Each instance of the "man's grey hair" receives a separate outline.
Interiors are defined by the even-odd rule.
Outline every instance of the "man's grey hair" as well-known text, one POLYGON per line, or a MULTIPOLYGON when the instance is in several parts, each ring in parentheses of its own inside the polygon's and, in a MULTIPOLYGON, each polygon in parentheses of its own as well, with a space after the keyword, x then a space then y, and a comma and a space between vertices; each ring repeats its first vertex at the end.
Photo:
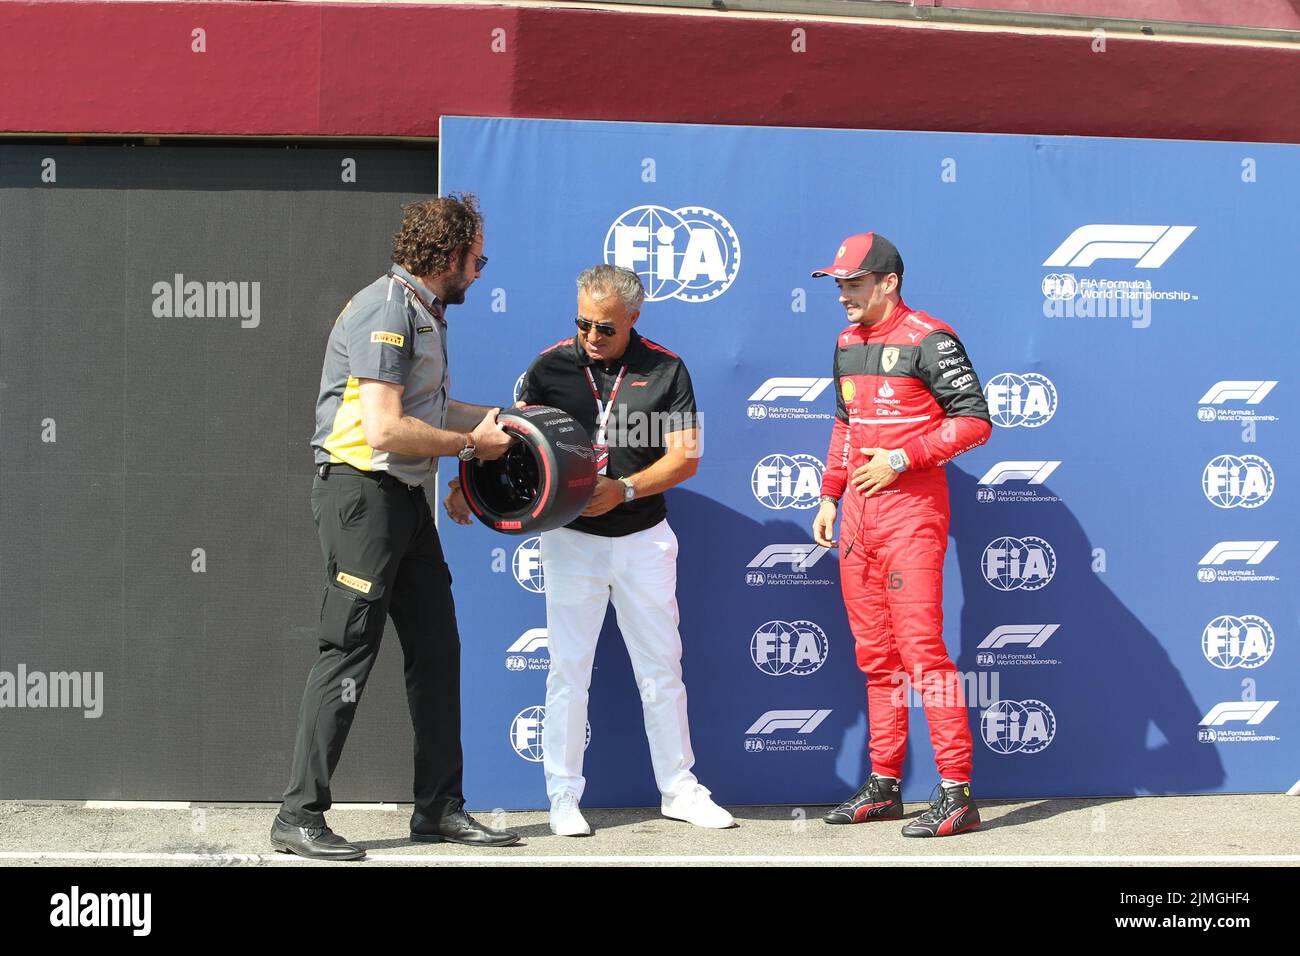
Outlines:
POLYGON ((586 292, 593 300, 598 301, 611 294, 617 295, 622 301, 629 313, 639 311, 645 297, 645 290, 637 273, 627 268, 603 264, 590 267, 578 275, 576 282, 579 292, 586 292))

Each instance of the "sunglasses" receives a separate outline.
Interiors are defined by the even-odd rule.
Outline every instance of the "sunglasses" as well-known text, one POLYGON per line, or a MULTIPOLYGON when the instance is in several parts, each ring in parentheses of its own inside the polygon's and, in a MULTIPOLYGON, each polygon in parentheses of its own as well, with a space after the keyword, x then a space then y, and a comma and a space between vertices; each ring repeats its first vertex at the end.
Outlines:
POLYGON ((489 260, 488 257, 481 255, 476 255, 475 258, 476 270, 480 272, 483 271, 489 260))
POLYGON ((593 322, 577 316, 575 320, 577 326, 581 332, 586 333, 590 332, 593 328, 603 336, 608 337, 613 337, 618 334, 618 330, 614 326, 593 322))

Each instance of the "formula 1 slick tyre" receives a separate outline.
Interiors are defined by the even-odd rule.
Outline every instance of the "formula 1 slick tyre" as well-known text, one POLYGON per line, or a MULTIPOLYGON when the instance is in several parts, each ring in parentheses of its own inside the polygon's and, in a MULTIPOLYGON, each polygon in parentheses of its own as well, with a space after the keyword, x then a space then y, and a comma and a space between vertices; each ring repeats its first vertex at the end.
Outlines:
POLYGON ((565 412, 546 405, 503 410, 497 419, 503 429, 518 439, 501 458, 491 461, 460 462, 461 489, 472 512, 485 525, 504 534, 534 534, 569 524, 585 509, 596 486, 595 456, 585 429, 565 412))

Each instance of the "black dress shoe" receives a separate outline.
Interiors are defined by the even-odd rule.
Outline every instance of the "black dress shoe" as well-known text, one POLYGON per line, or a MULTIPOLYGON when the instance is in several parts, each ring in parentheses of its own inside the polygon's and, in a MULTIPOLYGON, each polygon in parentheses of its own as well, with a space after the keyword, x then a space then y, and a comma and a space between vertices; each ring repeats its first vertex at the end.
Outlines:
POLYGON ((296 826, 285 822, 277 815, 270 834, 270 842, 278 852, 291 853, 310 859, 347 861, 362 859, 365 855, 365 849, 351 844, 326 826, 314 827, 296 826))
POLYGON ((508 846, 517 843, 520 838, 517 833, 507 830, 496 830, 483 825, 460 809, 445 816, 436 824, 428 824, 423 819, 413 817, 411 825, 411 840, 415 842, 450 842, 474 846, 508 846))

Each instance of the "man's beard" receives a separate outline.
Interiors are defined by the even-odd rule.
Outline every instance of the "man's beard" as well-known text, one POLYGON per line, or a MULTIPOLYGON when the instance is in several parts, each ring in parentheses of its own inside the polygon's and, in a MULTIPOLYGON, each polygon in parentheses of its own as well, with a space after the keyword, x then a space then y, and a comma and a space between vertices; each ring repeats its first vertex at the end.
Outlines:
POLYGON ((463 304, 465 300, 465 293, 468 287, 467 283, 466 285, 453 285, 446 288, 442 301, 446 305, 454 305, 463 304))

